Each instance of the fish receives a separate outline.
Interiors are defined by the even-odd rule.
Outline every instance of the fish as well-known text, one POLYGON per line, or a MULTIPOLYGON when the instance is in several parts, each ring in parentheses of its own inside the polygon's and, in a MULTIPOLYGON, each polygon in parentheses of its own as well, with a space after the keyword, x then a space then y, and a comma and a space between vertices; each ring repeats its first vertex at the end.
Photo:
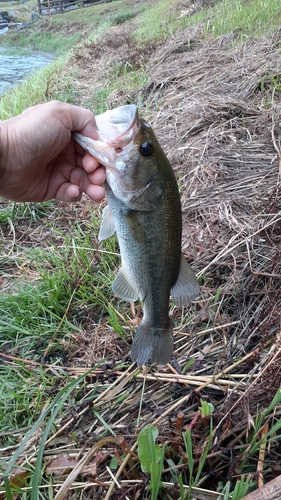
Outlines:
POLYGON ((137 106, 131 104, 118 107, 95 117, 98 129, 99 139, 95 141, 74 131, 74 139, 87 151, 104 165, 106 173, 105 192, 108 205, 103 209, 102 220, 98 237, 100 241, 105 240, 116 232, 121 256, 121 266, 116 275, 112 285, 112 292, 123 300, 131 302, 141 299, 143 316, 134 336, 131 349, 131 359, 139 365, 150 363, 165 364, 170 361, 173 353, 173 327, 169 313, 170 295, 175 305, 182 307, 189 303, 199 295, 200 289, 195 273, 187 262, 181 250, 182 228, 182 217, 180 197, 176 178, 173 169, 156 137, 150 124, 140 117, 137 106))

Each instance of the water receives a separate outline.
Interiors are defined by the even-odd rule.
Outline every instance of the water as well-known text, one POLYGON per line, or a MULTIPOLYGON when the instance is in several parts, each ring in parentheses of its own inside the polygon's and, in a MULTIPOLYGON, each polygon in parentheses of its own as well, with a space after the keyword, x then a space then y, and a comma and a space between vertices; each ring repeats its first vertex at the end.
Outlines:
POLYGON ((22 49, 19 49, 20 53, 19 55, 15 54, 11 54, 11 50, 0 46, 0 94, 2 94, 12 86, 24 80, 28 75, 37 70, 41 69, 50 63, 54 58, 52 54, 36 51, 27 51, 23 53, 22 49))

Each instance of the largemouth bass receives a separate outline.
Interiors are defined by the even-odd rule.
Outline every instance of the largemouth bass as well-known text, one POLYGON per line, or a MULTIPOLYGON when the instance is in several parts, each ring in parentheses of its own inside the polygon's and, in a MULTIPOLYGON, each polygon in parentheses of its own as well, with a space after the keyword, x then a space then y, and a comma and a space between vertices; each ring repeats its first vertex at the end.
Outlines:
POLYGON ((162 364, 169 362, 173 352, 173 330, 169 312, 170 293, 176 306, 184 306, 199 295, 199 286, 194 273, 182 254, 181 249, 182 222, 180 198, 176 179, 172 168, 153 132, 151 126, 138 116, 137 106, 127 105, 106 112, 96 117, 100 140, 93 140, 74 132, 75 140, 106 167, 105 191, 108 204, 103 211, 103 217, 98 238, 103 241, 116 231, 120 249, 122 265, 115 278, 112 287, 114 294, 127 301, 142 300, 143 318, 136 331, 131 350, 131 359, 141 365, 150 361, 162 364))

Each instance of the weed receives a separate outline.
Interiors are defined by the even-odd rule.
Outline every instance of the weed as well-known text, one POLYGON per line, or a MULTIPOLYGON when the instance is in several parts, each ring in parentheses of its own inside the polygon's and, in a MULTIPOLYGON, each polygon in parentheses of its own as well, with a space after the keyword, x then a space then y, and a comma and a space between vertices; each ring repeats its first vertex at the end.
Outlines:
POLYGON ((155 443, 158 433, 158 429, 150 424, 145 426, 139 434, 138 439, 138 452, 142 470, 150 474, 150 482, 149 487, 151 491, 151 500, 157 500, 159 492, 161 488, 161 477, 163 466, 165 454, 165 446, 161 447, 155 443))
MULTIPOLYGON (((254 0, 250 2, 245 2, 242 0, 234 0, 231 4, 226 0, 216 3, 209 11, 209 17, 206 24, 206 31, 212 32, 215 37, 236 30, 238 40, 242 40, 246 37, 251 36, 259 36, 273 31, 278 24, 280 19, 280 5, 278 0, 254 0)), ((205 15, 202 12, 199 16, 205 15)))
POLYGON ((64 75, 64 69, 69 59, 69 55, 58 58, 43 69, 31 75, 23 82, 7 91, 0 99, 0 117, 2 120, 19 114, 28 107, 45 101, 51 98, 55 98, 57 94, 57 90, 58 86, 62 87, 66 84, 68 84, 68 80, 64 75))
POLYGON ((38 222, 42 218, 48 215, 52 211, 54 203, 50 201, 40 203, 17 203, 19 202, 12 203, 8 203, 3 200, 3 204, 0 207, 0 224, 9 226, 11 221, 14 223, 25 220, 25 221, 38 222))
MULTIPOLYGON (((246 477, 242 476, 242 478, 236 482, 233 492, 231 494, 231 500, 239 500, 246 495, 249 490, 249 488, 251 485, 252 481, 250 476, 246 477)), ((225 485, 220 495, 219 495, 217 500, 228 500, 230 497, 231 488, 231 484, 229 480, 225 485)))
POLYGON ((37 454, 36 465, 32 474, 32 479, 31 500, 38 500, 38 488, 41 481, 42 469, 42 462, 45 444, 51 429, 59 412, 61 412, 67 399, 73 391, 85 378, 89 373, 96 368, 93 368, 80 377, 66 385, 57 395, 42 413, 35 423, 27 433, 21 443, 13 457, 10 461, 4 473, 4 482, 7 499, 12 499, 11 483, 9 477, 15 466, 20 455, 27 445, 29 441, 39 430, 41 431, 43 425, 45 424, 37 454))
POLYGON ((24 47, 28 47, 33 50, 38 50, 42 52, 54 53, 58 56, 64 54, 72 47, 79 42, 82 38, 82 34, 79 32, 73 35, 68 35, 66 32, 64 37, 61 33, 57 35, 53 33, 43 33, 40 31, 35 31, 26 36, 26 33, 19 33, 10 36, 3 39, 3 46, 7 47, 11 46, 13 47, 15 46, 23 48, 24 47))
POLYGON ((130 11, 126 12, 112 15, 109 15, 106 20, 112 25, 120 25, 134 18, 137 14, 136 12, 131 12, 130 11))
POLYGON ((134 35, 136 42, 141 46, 145 44, 149 41, 161 40, 165 39, 179 28, 179 23, 176 16, 173 11, 173 7, 176 3, 175 0, 172 2, 169 0, 161 0, 149 9, 145 9, 138 17, 139 26, 134 35))

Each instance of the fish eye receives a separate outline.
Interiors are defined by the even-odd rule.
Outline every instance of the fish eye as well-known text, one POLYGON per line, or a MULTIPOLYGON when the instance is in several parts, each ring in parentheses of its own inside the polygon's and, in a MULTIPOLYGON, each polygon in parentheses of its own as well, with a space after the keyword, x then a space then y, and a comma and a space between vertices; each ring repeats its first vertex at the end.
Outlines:
POLYGON ((147 142, 142 143, 140 147, 140 153, 145 157, 150 157, 153 153, 154 150, 153 145, 152 143, 145 141, 147 142))

